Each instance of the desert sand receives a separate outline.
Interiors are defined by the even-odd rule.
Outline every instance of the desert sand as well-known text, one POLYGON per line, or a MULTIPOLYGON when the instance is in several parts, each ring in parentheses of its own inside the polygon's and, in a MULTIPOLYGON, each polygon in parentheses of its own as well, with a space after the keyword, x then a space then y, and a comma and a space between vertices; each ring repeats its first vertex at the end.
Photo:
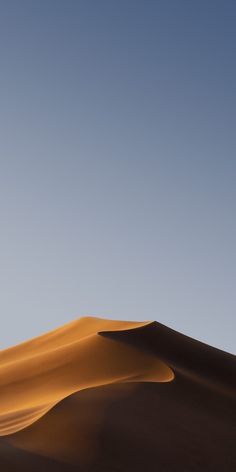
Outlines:
POLYGON ((180 472, 203 471, 236 471, 235 441, 236 437, 235 419, 236 395, 235 381, 236 365, 234 356, 194 340, 155 322, 137 322, 114 321, 90 317, 85 317, 36 338, 0 352, 0 470, 4 472, 24 471, 79 471, 86 472, 153 471, 180 472))

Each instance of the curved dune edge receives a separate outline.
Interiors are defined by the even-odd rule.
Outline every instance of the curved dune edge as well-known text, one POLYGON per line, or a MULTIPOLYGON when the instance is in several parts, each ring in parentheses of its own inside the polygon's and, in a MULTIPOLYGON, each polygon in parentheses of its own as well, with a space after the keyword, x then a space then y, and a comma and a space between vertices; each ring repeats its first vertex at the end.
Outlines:
POLYGON ((28 427, 48 412, 54 406, 68 396, 85 389, 116 383, 135 382, 169 382, 173 380, 174 376, 172 369, 153 354, 146 352, 133 344, 122 343, 122 339, 117 340, 100 335, 104 333, 123 332, 133 332, 138 329, 141 335, 144 328, 153 322, 144 322, 140 323, 108 320, 91 317, 85 317, 36 338, 0 352, 0 436, 9 435, 28 427))

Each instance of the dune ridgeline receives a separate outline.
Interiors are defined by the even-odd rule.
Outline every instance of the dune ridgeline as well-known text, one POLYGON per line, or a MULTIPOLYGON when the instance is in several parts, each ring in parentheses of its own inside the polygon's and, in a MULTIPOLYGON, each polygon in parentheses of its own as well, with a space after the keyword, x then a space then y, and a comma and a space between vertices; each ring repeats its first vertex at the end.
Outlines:
POLYGON ((236 470, 235 442, 236 438, 235 419, 236 398, 235 380, 236 366, 235 357, 178 333, 156 322, 126 322, 84 317, 53 331, 11 348, 0 351, 0 470, 4 472, 22 471, 56 471, 107 472, 158 471, 162 472, 231 471, 236 470))

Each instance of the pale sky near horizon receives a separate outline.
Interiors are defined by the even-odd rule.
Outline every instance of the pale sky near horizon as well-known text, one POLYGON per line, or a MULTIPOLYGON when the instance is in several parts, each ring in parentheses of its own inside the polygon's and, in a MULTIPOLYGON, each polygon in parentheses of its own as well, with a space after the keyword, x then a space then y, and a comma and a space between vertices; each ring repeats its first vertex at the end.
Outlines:
POLYGON ((77 0, 0 0, 0 222, 0 349, 10 346, 84 315, 135 320, 157 320, 183 333, 235 354, 236 310, 236 221, 236 129, 236 2, 232 0, 77 0))

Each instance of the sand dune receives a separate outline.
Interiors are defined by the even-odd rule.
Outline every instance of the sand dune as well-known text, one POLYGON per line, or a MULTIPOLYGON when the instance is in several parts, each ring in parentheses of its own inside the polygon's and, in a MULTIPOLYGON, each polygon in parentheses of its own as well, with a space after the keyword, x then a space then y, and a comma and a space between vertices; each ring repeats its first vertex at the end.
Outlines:
POLYGON ((234 416, 235 410, 235 357, 182 335, 156 322, 139 323, 107 320, 87 316, 37 338, 0 352, 0 470, 12 472, 16 470, 53 471, 75 470, 84 471, 173 471, 234 471, 236 466, 236 459, 234 450, 235 430, 234 416))
POLYGON ((167 382, 173 379, 174 375, 172 370, 156 357, 127 344, 125 345, 100 335, 107 330, 128 330, 141 329, 146 323, 130 323, 101 320, 94 318, 83 318, 62 328, 28 342, 4 351, 0 355, 1 376, 0 381, 0 436, 8 435, 27 427, 46 413, 57 403, 67 396, 84 389, 118 382, 149 381, 167 382))

